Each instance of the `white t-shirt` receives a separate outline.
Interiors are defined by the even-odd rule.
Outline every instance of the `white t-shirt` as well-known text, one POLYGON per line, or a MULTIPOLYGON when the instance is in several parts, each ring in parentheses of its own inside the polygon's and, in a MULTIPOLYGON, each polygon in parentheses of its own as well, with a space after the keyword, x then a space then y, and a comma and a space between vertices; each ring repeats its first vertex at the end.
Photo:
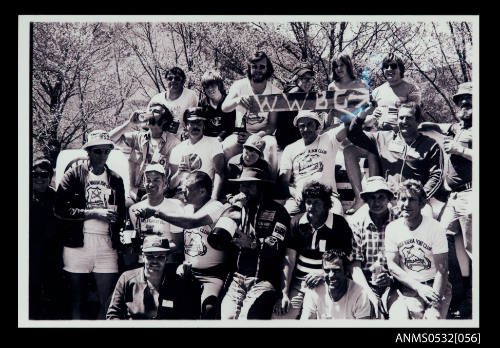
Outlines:
MULTIPOLYGON (((247 115, 246 126, 248 132, 252 133, 256 133, 263 129, 267 126, 269 112, 261 112, 256 114, 250 113, 247 115)), ((234 93, 234 96, 244 96, 255 95, 248 78, 236 80, 230 88, 228 94, 234 93)), ((277 87, 272 84, 270 80, 267 80, 266 89, 260 94, 264 95, 281 93, 282 91, 277 87)), ((238 104, 236 108, 236 124, 240 124, 242 118, 248 110, 242 106, 238 104)))
POLYGON ((400 264, 401 268, 419 282, 424 282, 433 279, 436 273, 436 268, 434 263, 433 254, 440 254, 448 252, 448 247, 445 230, 437 220, 424 215, 421 224, 415 230, 410 231, 402 218, 395 220, 387 225, 385 235, 385 252, 395 252, 399 253, 401 259, 400 264))
POLYGON ((214 163, 214 157, 219 154, 223 154, 222 145, 216 138, 204 136, 196 143, 192 144, 190 139, 183 141, 172 149, 170 156, 170 163, 178 166, 189 154, 189 165, 190 171, 200 170, 208 174, 213 181, 214 179, 215 170, 214 163))
POLYGON ((148 104, 148 109, 154 103, 159 103, 165 105, 173 115, 174 120, 179 122, 179 127, 177 131, 176 136, 179 140, 181 135, 184 128, 183 115, 186 109, 192 107, 196 107, 198 104, 198 97, 196 92, 187 88, 183 88, 183 92, 177 99, 173 100, 166 100, 166 92, 162 92, 154 95, 148 104))
MULTIPOLYGON (((108 208, 108 203, 111 193, 111 189, 109 185, 106 171, 99 175, 96 175, 90 171, 89 172, 85 189, 86 209, 103 208, 108 208)), ((100 219, 88 219, 84 221, 83 230, 84 233, 100 234, 105 235, 109 235, 109 223, 100 219)), ((113 202, 109 203, 113 205, 113 202)))
MULTIPOLYGON (((210 246, 207 241, 207 236, 211 233, 214 226, 224 210, 224 205, 220 202, 216 200, 210 200, 195 213, 210 216, 213 222, 211 225, 207 225, 196 228, 188 229, 184 229, 184 246, 185 260, 191 262, 193 268, 204 269, 215 266, 224 262, 224 252, 215 249, 210 246)), ((189 204, 185 206, 184 214, 191 215, 195 214, 193 205, 189 204)))
POLYGON ((382 112, 382 116, 379 122, 386 122, 395 125, 397 124, 397 118, 398 112, 397 103, 403 103, 411 101, 415 101, 416 103, 420 103, 421 97, 421 92, 417 86, 404 80, 394 88, 387 82, 374 89, 372 93, 373 98, 382 112))
POLYGON ((351 280, 347 279, 348 283, 348 290, 340 300, 334 302, 330 296, 326 283, 323 283, 313 289, 306 289, 304 297, 301 319, 307 319, 311 318, 322 319, 358 319, 370 316, 370 302, 366 293, 362 287, 351 280))
MULTIPOLYGON (((158 235, 169 240, 169 242, 174 242, 175 240, 174 234, 183 232, 182 228, 171 224, 159 218, 153 216, 146 219, 141 219, 141 228, 145 233, 147 235, 158 235)), ((137 217, 133 214, 133 210, 139 208, 149 208, 156 209, 166 214, 172 213, 177 214, 182 214, 184 207, 182 201, 175 199, 164 199, 159 205, 153 206, 150 204, 148 198, 135 204, 130 207, 130 216, 134 227, 137 226, 137 217)))
POLYGON ((333 192, 337 192, 335 176, 335 165, 337 154, 340 144, 336 138, 338 130, 334 128, 320 135, 319 134, 314 142, 306 146, 302 138, 293 143, 285 147, 281 158, 280 167, 280 173, 284 173, 288 170, 292 170, 291 186, 295 187, 298 192, 302 192, 302 187, 308 182, 314 180, 332 188, 333 192))

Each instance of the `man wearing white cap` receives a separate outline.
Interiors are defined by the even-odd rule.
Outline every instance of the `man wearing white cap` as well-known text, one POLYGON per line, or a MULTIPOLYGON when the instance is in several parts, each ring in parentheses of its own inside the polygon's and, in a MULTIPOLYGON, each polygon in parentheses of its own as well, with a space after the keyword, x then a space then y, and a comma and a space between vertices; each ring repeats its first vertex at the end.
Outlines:
POLYGON ((124 272, 117 282, 106 316, 107 320, 146 319, 196 319, 199 308, 196 304, 196 298, 195 287, 191 287, 184 279, 176 278, 174 274, 170 274, 166 271, 167 257, 171 250, 168 240, 157 236, 147 236, 143 241, 142 252, 145 262, 143 267, 124 272))
POLYGON ((169 240, 169 242, 175 244, 174 250, 170 252, 169 263, 181 264, 183 260, 183 228, 170 224, 159 218, 152 216, 146 218, 138 217, 141 211, 145 209, 152 209, 165 212, 177 212, 179 213, 183 211, 183 202, 177 199, 165 198, 163 193, 167 187, 167 177, 164 167, 160 164, 151 164, 146 167, 144 172, 146 193, 147 199, 141 201, 131 206, 129 210, 131 220, 135 229, 140 228, 145 235, 158 235, 169 240))
POLYGON ((294 125, 299 129, 302 138, 289 145, 284 149, 280 164, 279 175, 279 180, 281 187, 287 198, 285 206, 291 217, 301 213, 300 204, 302 188, 308 182, 313 181, 317 181, 331 188, 332 190, 332 212, 339 215, 343 215, 342 206, 337 193, 335 174, 335 165, 337 152, 340 147, 339 139, 343 139, 344 128, 340 131, 335 128, 331 129, 325 133, 319 134, 323 126, 324 121, 318 113, 311 111, 300 111, 294 119, 294 125))
POLYGON ((64 249, 63 253, 64 269, 68 273, 71 289, 72 319, 82 319, 83 304, 86 298, 88 274, 93 273, 101 306, 99 318, 104 318, 105 310, 104 305, 112 291, 118 276, 118 257, 116 249, 121 246, 119 232, 124 225, 126 212, 123 181, 121 177, 106 166, 108 155, 114 146, 107 132, 101 130, 91 131, 83 148, 87 151, 90 161, 71 168, 65 173, 58 187, 56 197, 55 212, 60 221, 59 227, 64 239, 64 249))
POLYGON ((172 150, 170 158, 170 189, 175 190, 180 198, 181 196, 181 185, 190 172, 201 170, 208 174, 213 183, 213 191, 210 196, 214 199, 218 199, 224 178, 224 157, 221 144, 216 138, 212 137, 204 136, 203 131, 207 120, 201 107, 189 108, 184 114, 184 121, 189 134, 189 138, 183 141, 172 150))

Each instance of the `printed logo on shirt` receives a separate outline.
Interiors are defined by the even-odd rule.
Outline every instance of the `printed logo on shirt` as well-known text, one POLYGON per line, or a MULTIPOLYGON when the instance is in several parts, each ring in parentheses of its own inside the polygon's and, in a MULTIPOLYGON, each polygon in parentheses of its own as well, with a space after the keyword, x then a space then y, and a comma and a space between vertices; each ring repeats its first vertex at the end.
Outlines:
POLYGON ((276 211, 268 210, 263 210, 260 215, 259 218, 262 220, 269 221, 273 221, 276 213, 276 211))
POLYGON ((431 263, 429 259, 425 255, 423 249, 414 245, 409 245, 411 246, 404 247, 401 252, 402 252, 405 266, 409 269, 413 271, 418 272, 425 270, 431 269, 431 263))
POLYGON ((185 247, 185 254, 186 254, 192 257, 200 256, 204 256, 207 252, 207 246, 204 244, 202 236, 198 232, 190 231, 186 230, 184 235, 185 247))
POLYGON ((215 127, 218 127, 222 125, 222 117, 218 116, 215 117, 211 119, 210 120, 211 124, 215 127))
POLYGON ((193 171, 200 170, 202 166, 202 161, 201 157, 196 154, 192 153, 191 154, 183 156, 182 161, 187 164, 188 167, 191 172, 193 171))
POLYGON ((295 158, 294 166, 297 170, 299 176, 308 176, 318 172, 323 172, 323 164, 320 155, 316 153, 305 152, 295 158))
POLYGON ((106 202, 110 194, 110 189, 106 183, 102 181, 90 181, 86 188, 86 209, 101 208, 106 208, 106 202))

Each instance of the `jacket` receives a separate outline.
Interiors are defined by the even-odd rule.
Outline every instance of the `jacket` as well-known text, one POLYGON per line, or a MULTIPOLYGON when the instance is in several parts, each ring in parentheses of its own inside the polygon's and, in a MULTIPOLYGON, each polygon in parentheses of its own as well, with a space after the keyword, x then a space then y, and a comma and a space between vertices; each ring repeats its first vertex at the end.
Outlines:
MULTIPOLYGON (((84 243, 83 227, 84 221, 84 213, 86 205, 85 188, 90 168, 90 163, 83 163, 68 170, 64 175, 57 189, 55 207, 55 214, 58 220, 57 227, 60 234, 63 238, 63 245, 71 248, 83 247, 84 243)), ((121 247, 119 232, 122 227, 124 227, 126 215, 124 186, 122 178, 118 174, 111 170, 105 165, 105 170, 107 173, 109 185, 114 192, 118 215, 116 222, 110 224, 110 233, 113 249, 121 247)))

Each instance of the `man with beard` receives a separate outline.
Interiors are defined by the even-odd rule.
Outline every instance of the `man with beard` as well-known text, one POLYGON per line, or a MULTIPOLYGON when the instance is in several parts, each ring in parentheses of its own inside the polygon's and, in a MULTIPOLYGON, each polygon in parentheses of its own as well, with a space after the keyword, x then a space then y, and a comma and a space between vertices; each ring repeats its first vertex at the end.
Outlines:
POLYGON ((165 77, 167 80, 167 88, 165 92, 159 93, 152 97, 148 105, 148 110, 153 104, 157 103, 161 104, 168 108, 173 116, 173 121, 170 130, 180 140, 185 140, 181 138, 184 132, 185 124, 183 121, 183 117, 185 110, 198 105, 198 98, 196 92, 190 89, 184 87, 186 80, 186 76, 183 70, 178 67, 173 67, 166 72, 165 77))
POLYGON ((199 297, 193 292, 196 288, 191 286, 186 280, 177 277, 173 274, 166 271, 167 257, 171 249, 167 239, 156 236, 147 236, 144 240, 142 248, 143 257, 145 261, 143 267, 124 272, 120 277, 114 290, 106 316, 107 320, 148 319, 197 319, 199 311, 196 301, 199 297))
POLYGON ((264 152, 264 158, 271 166, 274 175, 277 170, 277 143, 274 134, 277 122, 277 112, 260 112, 256 114, 249 112, 250 106, 250 95, 254 95, 263 94, 263 95, 281 93, 281 90, 274 86, 271 81, 274 69, 270 60, 266 54, 261 51, 257 51, 248 59, 247 70, 247 78, 241 79, 233 83, 229 90, 228 96, 222 105, 222 112, 230 112, 236 109, 236 123, 238 128, 244 121, 246 125, 246 129, 237 134, 233 134, 226 138, 223 143, 224 154, 227 160, 239 153, 243 150, 242 146, 250 134, 257 134, 262 137, 266 144, 264 152))
MULTIPOLYGON (((423 131, 428 130, 435 130, 445 135, 452 136, 454 139, 445 138, 444 149, 449 155, 449 165, 446 177, 446 185, 452 190, 442 214, 441 223, 446 230, 451 240, 450 254, 454 254, 452 249, 456 249, 456 255, 461 271, 465 298, 460 306, 460 314, 463 319, 471 316, 472 288, 470 270, 470 263, 472 256, 472 139, 472 82, 467 82, 460 85, 458 91, 453 97, 453 101, 459 109, 458 115, 461 121, 453 124, 447 123, 440 124, 427 122, 422 123, 419 128, 423 131)), ((450 274, 453 272, 450 264, 450 274)), ((456 262, 454 259, 449 262, 456 262)))
POLYGON ((171 172, 170 187, 171 190, 176 190, 177 197, 182 197, 181 186, 189 173, 195 171, 200 170, 208 174, 213 183, 213 190, 211 193, 211 198, 218 199, 220 194, 222 185, 224 178, 224 157, 221 144, 216 138, 204 136, 203 131, 206 120, 201 107, 187 109, 184 115, 184 120, 190 138, 183 141, 172 150, 170 158, 170 174, 171 172))
POLYGON ((372 132, 363 131, 362 127, 367 115, 372 108, 360 113, 352 122, 348 130, 348 137, 353 144, 363 148, 379 156, 382 175, 387 181, 391 191, 396 192, 401 182, 407 179, 414 179, 421 182, 426 193, 426 198, 429 202, 424 211, 425 215, 433 216, 432 205, 441 206, 434 196, 442 184, 443 168, 443 156, 438 143, 433 139, 420 133, 417 128, 422 119, 422 111, 420 106, 412 102, 403 104, 399 107, 397 122, 398 128, 392 130, 372 132))
POLYGON ((397 193, 400 212, 400 218, 392 222, 386 227, 385 250, 388 268, 396 281, 395 285, 389 297, 389 320, 419 319, 445 319, 451 299, 451 286, 448 280, 448 248, 445 231, 439 222, 428 216, 423 216, 421 210, 425 206, 426 195, 420 182, 410 179, 402 183, 397 193))
POLYGON ((301 320, 314 319, 370 319, 370 302, 367 295, 362 287, 347 277, 346 270, 349 263, 344 252, 335 249, 331 249, 324 253, 322 257, 322 265, 324 274, 325 282, 314 289, 307 289, 305 293, 301 320))

